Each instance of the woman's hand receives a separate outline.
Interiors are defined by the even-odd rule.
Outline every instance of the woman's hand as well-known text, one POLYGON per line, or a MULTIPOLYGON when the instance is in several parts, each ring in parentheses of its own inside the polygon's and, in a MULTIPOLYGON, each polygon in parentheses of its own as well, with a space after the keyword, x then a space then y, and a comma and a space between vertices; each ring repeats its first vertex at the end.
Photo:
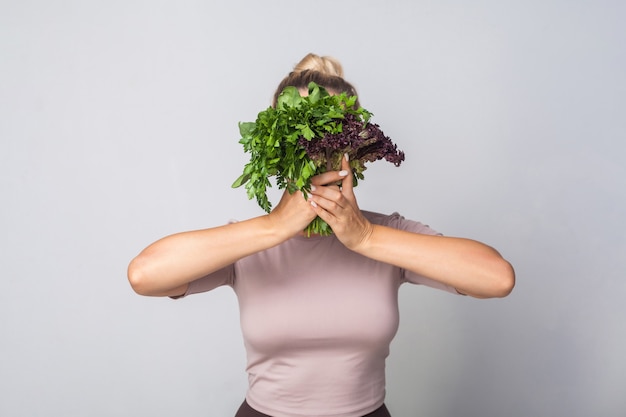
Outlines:
POLYGON ((359 208, 353 190, 353 177, 347 155, 342 160, 342 171, 331 171, 312 177, 311 195, 309 199, 311 205, 318 216, 328 223, 339 240, 349 249, 353 249, 366 241, 371 234, 372 224, 364 217, 359 208), (335 185, 341 180, 341 185, 335 185))
POLYGON ((301 232, 314 220, 317 215, 312 205, 307 202, 300 190, 296 191, 292 194, 285 190, 278 205, 274 208, 268 216, 277 231, 280 230, 284 239, 288 239, 301 232))

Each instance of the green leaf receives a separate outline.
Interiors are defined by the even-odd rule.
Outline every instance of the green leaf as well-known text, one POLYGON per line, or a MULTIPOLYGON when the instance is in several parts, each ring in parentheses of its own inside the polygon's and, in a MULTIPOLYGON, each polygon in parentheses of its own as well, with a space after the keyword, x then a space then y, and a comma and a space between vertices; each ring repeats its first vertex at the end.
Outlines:
POLYGON ((316 83, 312 82, 308 84, 308 101, 313 104, 318 102, 322 97, 322 91, 316 83))
POLYGON ((303 135, 305 139, 310 140, 316 136, 313 130, 307 125, 298 125, 302 127, 299 127, 302 137, 303 135))
POLYGON ((251 136, 256 126, 256 122, 239 122, 239 130, 242 137, 246 137, 251 136))
POLYGON ((300 94, 297 88, 290 86, 284 89, 279 96, 277 100, 277 107, 276 105, 277 110, 283 110, 288 107, 298 107, 302 101, 300 94))
POLYGON ((231 186, 233 188, 237 188, 244 184, 245 183, 250 179, 250 175, 248 174, 243 174, 235 180, 231 186))

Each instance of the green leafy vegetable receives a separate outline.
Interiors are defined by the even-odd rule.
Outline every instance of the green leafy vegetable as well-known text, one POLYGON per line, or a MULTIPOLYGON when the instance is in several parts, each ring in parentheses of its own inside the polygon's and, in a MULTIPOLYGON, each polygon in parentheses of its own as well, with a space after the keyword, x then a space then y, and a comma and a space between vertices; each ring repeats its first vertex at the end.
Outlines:
MULTIPOLYGON (((245 165, 242 175, 232 184, 233 188, 245 185, 249 199, 255 198, 260 207, 267 212, 271 211, 272 205, 267 196, 267 188, 271 186, 269 177, 276 177, 277 186, 281 189, 286 188, 291 194, 297 190, 310 191, 312 177, 323 172, 340 169, 341 159, 346 152, 349 157, 355 187, 364 176, 365 164, 383 158, 397 166, 404 160, 404 155, 380 129, 378 125, 370 123, 371 113, 361 107, 354 107, 358 97, 345 94, 331 95, 322 87, 310 82, 307 96, 302 97, 295 87, 286 87, 278 98, 276 108, 271 107, 259 113, 255 122, 240 122, 239 127, 244 151, 251 154, 250 161, 245 165)), ((330 235, 333 231, 319 216, 306 229, 307 234, 330 235)))

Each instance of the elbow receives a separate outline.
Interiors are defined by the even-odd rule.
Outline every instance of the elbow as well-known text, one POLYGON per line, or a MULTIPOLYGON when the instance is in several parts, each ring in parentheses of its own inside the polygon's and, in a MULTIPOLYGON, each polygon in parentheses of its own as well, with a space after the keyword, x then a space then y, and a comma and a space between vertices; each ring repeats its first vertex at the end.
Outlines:
POLYGON ((507 261, 501 258, 500 264, 497 269, 496 275, 494 279, 493 293, 493 297, 502 298, 508 296, 512 291, 515 285, 515 272, 513 266, 507 261))
POLYGON ((146 273, 145 262, 142 261, 141 255, 132 260, 128 266, 127 275, 130 285, 134 292, 140 295, 146 296, 151 295, 149 288, 150 288, 148 274, 146 273))
POLYGON ((515 273, 511 264, 500 257, 497 262, 491 266, 490 270, 481 275, 479 279, 482 283, 479 287, 465 291, 462 289, 458 289, 459 293, 481 299, 498 298, 503 298, 509 295, 512 291, 515 285, 515 273))

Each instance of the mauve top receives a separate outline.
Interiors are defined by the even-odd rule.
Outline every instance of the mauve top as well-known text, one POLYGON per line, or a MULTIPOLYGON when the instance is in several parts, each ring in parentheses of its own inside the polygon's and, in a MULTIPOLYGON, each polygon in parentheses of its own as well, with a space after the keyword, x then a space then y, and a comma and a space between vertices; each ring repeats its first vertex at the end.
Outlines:
MULTIPOLYGON (((453 288, 394 266, 365 257, 349 250, 334 236, 297 236, 279 245, 244 258, 189 285, 186 295, 210 290, 222 285, 230 285, 238 297, 242 332, 247 355, 247 369, 249 384, 246 400, 256 410, 274 417, 360 417, 373 411, 382 405, 385 397, 385 360, 389 353, 389 347, 398 327, 398 288, 404 282, 421 284, 455 293, 453 288)), ((363 212, 370 222, 417 233, 435 235, 435 231, 423 224, 408 220, 396 213, 389 215, 363 212)))

